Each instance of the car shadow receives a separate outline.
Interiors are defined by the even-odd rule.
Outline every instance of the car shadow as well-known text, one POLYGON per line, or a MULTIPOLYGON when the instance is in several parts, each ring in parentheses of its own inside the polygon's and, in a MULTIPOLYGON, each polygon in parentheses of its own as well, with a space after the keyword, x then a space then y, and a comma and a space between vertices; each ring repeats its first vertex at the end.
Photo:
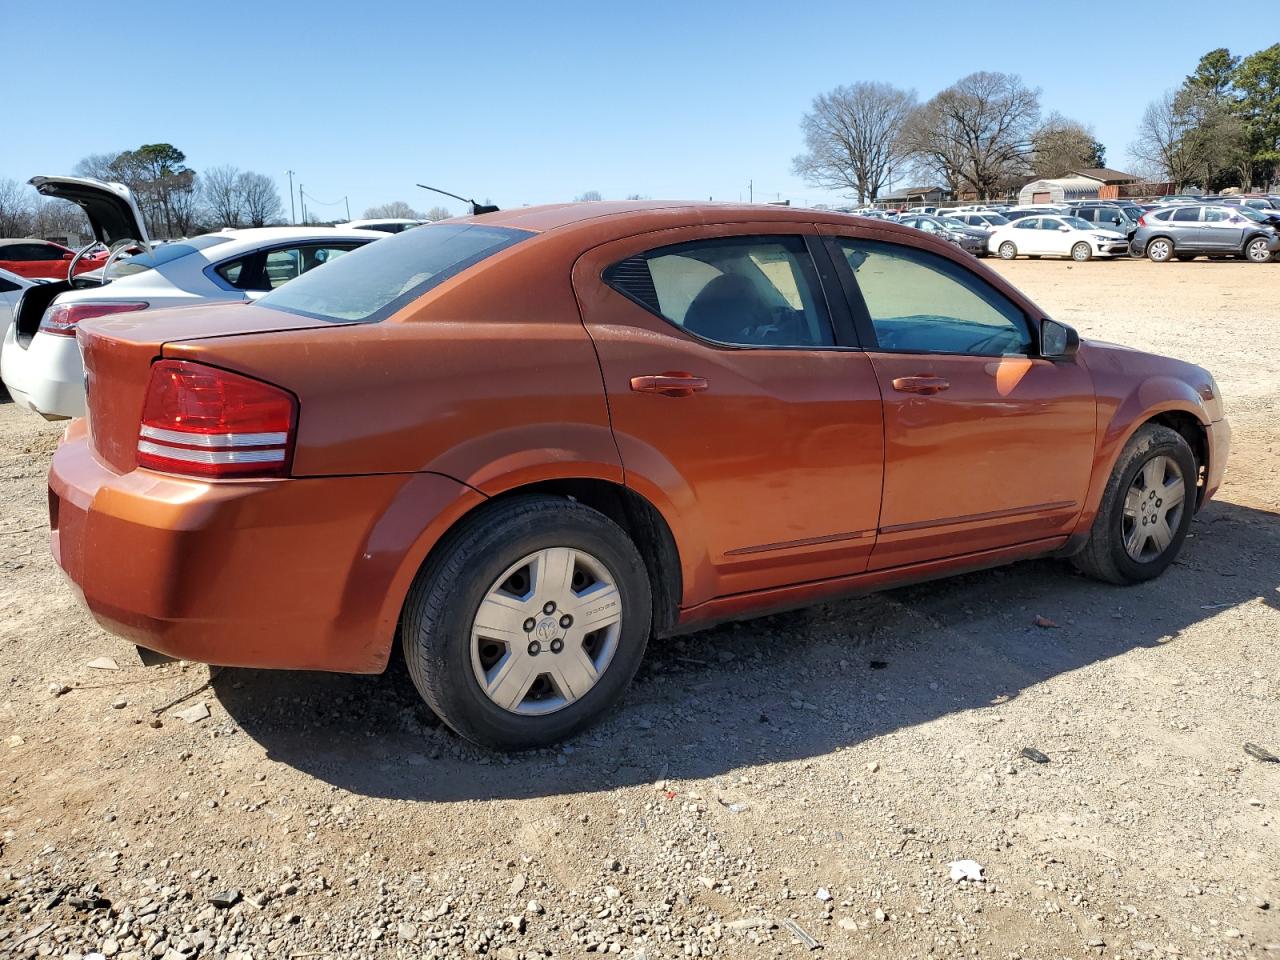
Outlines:
POLYGON ((1259 600, 1276 608, 1280 576, 1280 514, 1216 501, 1198 516, 1181 557, 1160 579, 1125 589, 1087 580, 1061 561, 1034 561, 717 628, 653 644, 625 702, 602 723, 559 747, 510 756, 477 748, 441 726, 417 696, 402 665, 374 677, 227 669, 215 676, 214 691, 234 720, 277 760, 335 786, 361 795, 426 801, 529 797, 603 790, 666 778, 706 778, 749 766, 821 755, 961 711, 981 710, 1009 700, 1045 680, 1139 648, 1175 644, 1183 630, 1233 607, 1259 600))

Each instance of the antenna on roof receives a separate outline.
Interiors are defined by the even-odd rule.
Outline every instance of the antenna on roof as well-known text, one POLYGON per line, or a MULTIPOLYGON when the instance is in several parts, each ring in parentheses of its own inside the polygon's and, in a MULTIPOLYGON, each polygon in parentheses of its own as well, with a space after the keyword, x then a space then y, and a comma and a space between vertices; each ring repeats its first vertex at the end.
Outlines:
POLYGON ((471 205, 472 211, 472 215, 478 215, 488 213, 498 212, 499 208, 495 205, 485 204, 481 204, 474 200, 460 196, 451 192, 419 183, 415 185, 423 189, 445 195, 471 205))

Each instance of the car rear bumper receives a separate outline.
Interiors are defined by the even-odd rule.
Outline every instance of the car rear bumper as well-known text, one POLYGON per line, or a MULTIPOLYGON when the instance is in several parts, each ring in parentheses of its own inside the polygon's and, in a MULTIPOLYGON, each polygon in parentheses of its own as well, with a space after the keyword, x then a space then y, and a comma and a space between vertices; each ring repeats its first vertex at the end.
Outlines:
POLYGON ((75 338, 37 334, 24 346, 17 341, 15 324, 7 331, 0 359, 0 375, 17 405, 52 419, 61 419, 85 416, 85 403, 83 366, 75 338))
POLYGON ((54 456, 48 481, 52 554, 98 622, 112 633, 169 656, 221 665, 369 673, 384 669, 406 591, 437 525, 484 497, 438 473, 251 481, 206 482, 141 470, 119 475, 96 460, 83 421, 75 421, 54 456))

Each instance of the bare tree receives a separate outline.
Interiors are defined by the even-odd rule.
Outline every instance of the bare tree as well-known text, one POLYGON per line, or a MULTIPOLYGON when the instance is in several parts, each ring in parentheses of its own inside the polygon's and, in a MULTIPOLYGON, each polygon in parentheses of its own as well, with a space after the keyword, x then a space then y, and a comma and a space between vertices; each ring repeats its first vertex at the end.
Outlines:
POLYGON ((1130 154, 1144 167, 1157 169, 1179 189, 1192 181, 1196 165, 1184 140, 1188 127, 1188 117, 1177 107, 1175 91, 1169 91, 1148 105, 1139 124, 1138 137, 1129 147, 1130 154))
POLYGON ((0 183, 0 238, 18 238, 29 234, 31 229, 32 211, 32 203, 26 187, 13 179, 2 179, 0 183))
POLYGON ((207 169, 201 176, 202 196, 214 223, 229 227, 239 227, 244 214, 244 198, 242 194, 241 169, 231 165, 224 165, 207 169))
POLYGON ((244 216, 253 227, 260 227, 282 221, 284 216, 284 208, 274 181, 268 176, 250 171, 246 171, 237 178, 238 188, 243 201, 244 216))
POLYGON ((66 237, 72 245, 76 245, 91 233, 87 219, 81 207, 68 201, 44 197, 38 197, 32 207, 31 235, 42 237, 66 237))
POLYGON ((1049 178, 1063 176, 1074 170, 1085 168, 1097 168, 1105 166, 1105 147, 1094 136, 1091 128, 1054 112, 1048 117, 1032 138, 1032 173, 1037 176, 1049 178))
POLYGON ((431 208, 425 212, 425 216, 421 218, 433 221, 437 221, 450 218, 453 214, 446 208, 437 206, 431 208))
POLYGON ((399 219, 430 219, 430 215, 425 215, 416 210, 405 201, 399 200, 368 208, 364 211, 364 217, 368 219, 392 218, 399 219))
POLYGON ((880 82, 861 82, 841 87, 814 98, 810 112, 804 115, 801 124, 807 151, 793 159, 793 170, 810 184, 826 189, 855 192, 858 202, 874 201, 906 157, 900 134, 906 121, 916 107, 915 94, 880 82))
POLYGON ((100 153, 89 155, 81 159, 74 167, 74 173, 79 176, 94 178, 108 182, 120 180, 120 170, 115 166, 120 153, 100 153))
POLYGON ((989 199, 1006 189, 1013 178, 1027 173, 1032 149, 1032 138, 1039 125, 1039 91, 1025 86, 1017 75, 994 72, 976 72, 965 77, 937 95, 913 113, 904 133, 904 143, 922 167, 943 177, 953 190, 971 190, 981 199, 989 199))
POLYGON ((595 190, 589 190, 574 198, 576 202, 597 202, 603 199, 599 191, 595 190))

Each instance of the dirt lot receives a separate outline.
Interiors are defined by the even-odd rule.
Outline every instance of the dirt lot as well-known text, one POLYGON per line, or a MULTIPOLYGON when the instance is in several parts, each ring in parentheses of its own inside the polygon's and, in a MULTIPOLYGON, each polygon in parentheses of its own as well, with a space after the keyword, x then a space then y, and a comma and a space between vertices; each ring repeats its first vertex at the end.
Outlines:
POLYGON ((1181 559, 1160 581, 1127 590, 1090 583, 1059 562, 1036 562, 657 643, 621 711, 565 748, 513 758, 476 751, 433 724, 401 672, 373 678, 221 670, 186 664, 143 669, 130 646, 101 632, 73 601, 46 551, 44 475, 59 429, 0 403, 0 954, 77 957, 91 950, 122 958, 397 956, 577 957, 595 951, 634 957, 801 957, 810 951, 786 926, 793 922, 832 957, 1280 957, 1280 766, 1245 755, 1246 740, 1280 751, 1280 359, 1280 265, 1020 262, 996 265, 1052 313, 1089 335, 1187 358, 1212 368, 1226 395, 1236 444, 1220 499, 1200 515, 1181 559), (986 882, 952 882, 947 865, 962 858, 980 862, 986 882), (202 703, 211 716, 188 724, 176 712, 202 703), (1044 751, 1047 765, 1020 757, 1024 746, 1044 751), (90 668, 98 657, 114 658, 118 671, 90 668))

